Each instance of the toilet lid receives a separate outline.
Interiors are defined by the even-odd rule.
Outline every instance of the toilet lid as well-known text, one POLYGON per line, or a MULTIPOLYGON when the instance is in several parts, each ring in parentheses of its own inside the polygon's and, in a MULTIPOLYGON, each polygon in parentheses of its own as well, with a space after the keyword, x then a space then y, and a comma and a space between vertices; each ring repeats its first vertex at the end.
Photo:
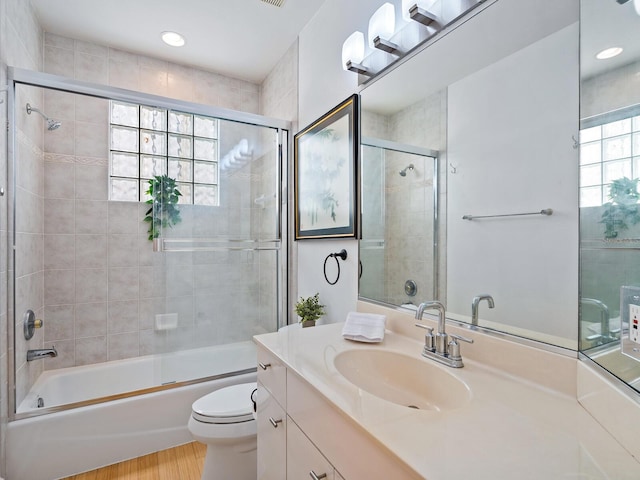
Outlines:
POLYGON ((202 422, 211 423, 237 423, 254 420, 253 415, 253 403, 250 396, 257 386, 255 382, 243 384, 235 385, 217 390, 207 395, 202 397, 192 404, 192 413, 194 418, 202 422))

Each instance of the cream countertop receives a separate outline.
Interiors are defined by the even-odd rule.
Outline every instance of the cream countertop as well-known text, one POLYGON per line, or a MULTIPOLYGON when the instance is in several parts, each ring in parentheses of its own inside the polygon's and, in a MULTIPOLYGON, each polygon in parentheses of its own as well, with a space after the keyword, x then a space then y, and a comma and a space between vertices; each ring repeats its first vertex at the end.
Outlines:
POLYGON ((290 370, 300 376, 335 407, 427 480, 537 479, 640 479, 640 464, 609 435, 579 404, 573 397, 465 359, 465 367, 460 369, 438 366, 467 384, 472 393, 472 399, 468 404, 455 410, 435 411, 415 410, 379 399, 348 382, 334 367, 333 358, 346 349, 383 349, 406 354, 426 362, 436 363, 421 356, 422 343, 388 330, 381 344, 365 344, 348 341, 341 337, 342 323, 303 329, 293 326, 274 333, 254 337, 257 344, 264 346, 283 361, 290 370))

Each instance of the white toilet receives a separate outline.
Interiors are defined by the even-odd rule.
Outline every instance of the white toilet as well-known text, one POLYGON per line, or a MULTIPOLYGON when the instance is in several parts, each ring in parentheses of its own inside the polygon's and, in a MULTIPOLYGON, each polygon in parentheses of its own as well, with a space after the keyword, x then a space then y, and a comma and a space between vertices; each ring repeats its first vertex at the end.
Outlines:
POLYGON ((252 392, 256 389, 256 382, 234 385, 220 389, 202 397, 193 403, 191 416, 188 423, 189 430, 196 440, 207 445, 206 457, 202 476, 202 480, 255 480, 257 476, 257 427, 253 412, 252 392))

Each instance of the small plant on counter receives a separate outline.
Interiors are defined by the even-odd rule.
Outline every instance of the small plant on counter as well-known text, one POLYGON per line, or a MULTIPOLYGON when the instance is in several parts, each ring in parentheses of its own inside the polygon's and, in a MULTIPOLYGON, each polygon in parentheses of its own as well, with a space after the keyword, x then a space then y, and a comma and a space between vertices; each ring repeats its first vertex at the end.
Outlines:
POLYGON ((301 323, 302 327, 306 327, 315 325, 315 321, 325 314, 324 305, 319 303, 319 293, 316 293, 313 297, 302 298, 296 303, 295 310, 296 314, 300 317, 299 323, 301 323))
POLYGON ((177 204, 181 195, 180 191, 176 187, 176 180, 171 178, 166 175, 159 175, 148 181, 149 187, 145 193, 152 197, 145 202, 152 205, 146 213, 144 221, 149 223, 148 234, 151 241, 159 237, 162 228, 172 227, 181 221, 180 211, 177 204))

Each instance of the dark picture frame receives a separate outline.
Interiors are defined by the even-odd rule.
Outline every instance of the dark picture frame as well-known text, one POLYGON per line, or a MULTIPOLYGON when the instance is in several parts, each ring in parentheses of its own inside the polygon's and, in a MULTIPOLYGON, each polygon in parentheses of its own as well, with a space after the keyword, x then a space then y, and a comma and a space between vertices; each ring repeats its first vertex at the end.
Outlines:
POLYGON ((343 238, 356 236, 356 228, 358 196, 357 187, 357 174, 359 151, 359 96, 355 93, 302 130, 294 136, 294 186, 295 218, 295 239, 343 238))

